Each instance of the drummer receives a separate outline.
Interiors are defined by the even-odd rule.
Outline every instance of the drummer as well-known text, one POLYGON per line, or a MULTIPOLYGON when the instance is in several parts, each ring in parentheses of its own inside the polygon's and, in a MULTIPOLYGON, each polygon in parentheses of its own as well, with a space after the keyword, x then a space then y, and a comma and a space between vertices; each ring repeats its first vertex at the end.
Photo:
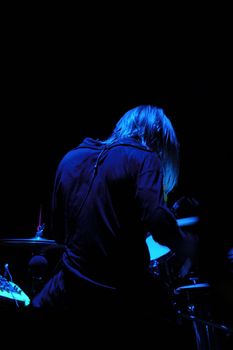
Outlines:
POLYGON ((66 245, 66 250, 62 257, 62 264, 56 273, 32 302, 34 308, 42 310, 62 310, 77 313, 80 319, 98 317, 105 315, 107 319, 115 318, 116 314, 123 314, 150 324, 151 318, 155 315, 163 314, 164 295, 160 298, 158 289, 156 298, 151 286, 152 281, 148 271, 150 257, 146 243, 146 234, 150 231, 156 241, 183 254, 184 242, 190 253, 193 242, 191 238, 187 239, 182 233, 173 214, 166 204, 165 198, 176 186, 179 173, 179 145, 173 125, 162 108, 151 105, 140 105, 126 111, 117 123, 111 135, 104 141, 87 138, 79 145, 65 155, 58 166, 54 187, 52 202, 51 238, 66 245))

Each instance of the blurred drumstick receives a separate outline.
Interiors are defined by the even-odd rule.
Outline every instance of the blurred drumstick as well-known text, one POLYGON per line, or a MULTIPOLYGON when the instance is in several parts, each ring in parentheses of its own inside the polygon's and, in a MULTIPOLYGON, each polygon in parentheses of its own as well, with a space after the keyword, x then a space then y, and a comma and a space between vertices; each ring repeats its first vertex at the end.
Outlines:
POLYGON ((176 220, 179 227, 187 226, 191 226, 194 225, 199 222, 199 217, 195 216, 191 216, 193 217, 189 217, 181 218, 176 220))

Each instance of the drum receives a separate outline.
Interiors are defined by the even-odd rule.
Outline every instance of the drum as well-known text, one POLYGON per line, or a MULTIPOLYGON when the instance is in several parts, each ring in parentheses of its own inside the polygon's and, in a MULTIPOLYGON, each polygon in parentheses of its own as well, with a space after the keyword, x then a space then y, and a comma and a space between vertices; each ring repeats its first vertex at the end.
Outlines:
POLYGON ((184 259, 176 255, 176 253, 172 251, 167 246, 159 244, 157 241, 156 242, 150 234, 146 239, 146 243, 148 247, 150 258, 149 270, 153 277, 160 280, 164 285, 170 289, 171 294, 173 294, 173 290, 178 286, 183 283, 186 278, 192 273, 191 268, 193 268, 192 261, 188 258, 184 259))
POLYGON ((146 243, 148 247, 150 256, 150 260, 153 261, 157 259, 158 259, 163 256, 169 252, 170 252, 170 249, 166 246, 160 244, 153 239, 152 235, 149 235, 146 239, 146 243))
POLYGON ((177 276, 177 268, 175 260, 175 253, 170 250, 167 246, 159 244, 157 241, 156 242, 150 234, 146 240, 146 244, 147 244, 150 256, 150 260, 149 269, 151 274, 153 278, 160 281, 164 285, 169 288, 173 288, 173 283, 177 276))

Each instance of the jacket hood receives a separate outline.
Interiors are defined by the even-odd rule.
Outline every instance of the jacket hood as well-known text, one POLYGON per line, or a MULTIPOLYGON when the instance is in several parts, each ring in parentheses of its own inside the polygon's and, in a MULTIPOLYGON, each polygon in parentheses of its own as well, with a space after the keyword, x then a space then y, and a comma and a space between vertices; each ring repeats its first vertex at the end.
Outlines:
POLYGON ((89 137, 86 137, 78 147, 79 148, 89 148, 98 150, 99 149, 100 150, 105 148, 110 149, 113 147, 120 146, 130 146, 147 151, 152 152, 152 151, 148 149, 138 141, 134 138, 125 138, 112 143, 107 145, 101 141, 97 139, 93 139, 89 137))

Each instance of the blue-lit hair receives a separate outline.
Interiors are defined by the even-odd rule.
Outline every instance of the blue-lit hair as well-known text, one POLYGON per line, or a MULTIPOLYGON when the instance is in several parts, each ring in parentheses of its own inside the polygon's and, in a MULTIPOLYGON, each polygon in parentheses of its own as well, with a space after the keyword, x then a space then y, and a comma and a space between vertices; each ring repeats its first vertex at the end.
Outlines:
POLYGON ((175 131, 170 120, 165 114, 163 109, 150 105, 140 105, 126 112, 117 123, 110 137, 102 143, 109 144, 127 137, 134 137, 143 145, 147 148, 158 153, 162 163, 164 174, 164 190, 167 195, 177 185, 179 173, 179 145, 175 131))

